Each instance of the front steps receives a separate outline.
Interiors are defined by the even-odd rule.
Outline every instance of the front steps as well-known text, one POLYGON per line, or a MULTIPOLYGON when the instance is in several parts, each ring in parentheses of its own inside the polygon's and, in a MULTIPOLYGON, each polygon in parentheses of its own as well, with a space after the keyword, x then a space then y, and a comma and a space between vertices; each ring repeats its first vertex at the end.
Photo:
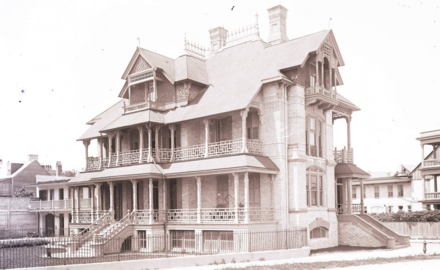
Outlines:
POLYGON ((395 232, 377 220, 368 215, 361 214, 359 215, 338 215, 339 237, 339 244, 343 245, 371 247, 386 247, 390 249, 396 249, 408 247, 410 245, 409 240, 409 236, 400 235, 395 232))

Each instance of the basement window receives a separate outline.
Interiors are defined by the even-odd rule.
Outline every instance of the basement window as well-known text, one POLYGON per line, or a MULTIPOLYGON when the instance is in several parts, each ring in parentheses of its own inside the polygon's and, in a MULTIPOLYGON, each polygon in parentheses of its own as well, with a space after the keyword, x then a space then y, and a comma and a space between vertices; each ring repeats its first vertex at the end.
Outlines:
POLYGON ((323 227, 317 227, 310 231, 310 239, 327 238, 328 238, 328 229, 327 229, 323 227))

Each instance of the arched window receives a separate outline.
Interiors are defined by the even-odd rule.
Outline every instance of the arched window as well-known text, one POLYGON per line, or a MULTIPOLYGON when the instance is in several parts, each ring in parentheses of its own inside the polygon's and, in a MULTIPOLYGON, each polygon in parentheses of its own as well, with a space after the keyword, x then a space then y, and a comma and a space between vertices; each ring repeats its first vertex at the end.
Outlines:
POLYGON ((328 229, 327 229, 323 227, 317 227, 310 231, 310 239, 324 238, 328 238, 328 229))
POLYGON ((324 172, 325 171, 320 168, 316 167, 311 167, 307 169, 307 180, 306 184, 307 196, 307 204, 309 207, 312 206, 324 206, 324 190, 323 185, 324 187, 324 182, 323 178, 324 176, 324 172))
POLYGON ((308 116, 306 119, 306 155, 316 157, 323 157, 322 136, 322 132, 323 126, 322 122, 317 118, 316 117, 308 116))

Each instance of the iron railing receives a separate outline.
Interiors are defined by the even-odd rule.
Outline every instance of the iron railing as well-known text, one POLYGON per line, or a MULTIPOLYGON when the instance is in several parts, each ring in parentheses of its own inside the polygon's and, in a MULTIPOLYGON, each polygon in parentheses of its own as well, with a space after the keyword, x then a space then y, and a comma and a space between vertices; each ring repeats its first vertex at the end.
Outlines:
POLYGON ((297 249, 307 246, 307 229, 303 227, 298 227, 288 230, 235 231, 204 231, 200 234, 193 231, 171 231, 170 234, 158 233, 148 234, 143 231, 137 232, 131 228, 131 234, 122 238, 115 237, 107 240, 105 244, 98 241, 92 241, 82 248, 76 248, 77 244, 73 238, 69 237, 62 238, 58 237, 37 238, 6 240, 0 241, 0 269, 36 267, 44 267, 60 265, 85 264, 118 261, 149 259, 162 259, 180 257, 249 252, 292 249, 297 249))

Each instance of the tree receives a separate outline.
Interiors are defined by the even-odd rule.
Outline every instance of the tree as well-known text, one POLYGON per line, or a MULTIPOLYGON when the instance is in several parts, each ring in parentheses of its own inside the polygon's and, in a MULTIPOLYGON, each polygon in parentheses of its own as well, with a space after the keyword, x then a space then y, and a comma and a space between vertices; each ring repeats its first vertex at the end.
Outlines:
POLYGON ((78 171, 74 170, 65 170, 67 171, 63 171, 62 175, 68 177, 75 177, 78 173, 78 171))
POLYGON ((33 196, 33 192, 28 191, 23 187, 25 186, 22 186, 18 188, 15 188, 14 192, 14 196, 17 197, 31 197, 33 196))

